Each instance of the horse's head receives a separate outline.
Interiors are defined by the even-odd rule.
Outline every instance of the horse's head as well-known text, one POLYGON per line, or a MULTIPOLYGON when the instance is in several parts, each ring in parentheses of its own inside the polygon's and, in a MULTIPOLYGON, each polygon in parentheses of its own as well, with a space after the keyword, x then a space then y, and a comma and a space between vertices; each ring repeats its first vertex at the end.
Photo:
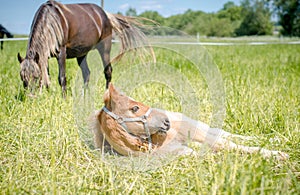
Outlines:
POLYGON ((170 127, 170 123, 168 117, 162 112, 156 109, 152 109, 148 106, 136 101, 120 92, 110 83, 108 89, 105 93, 104 98, 105 107, 115 115, 123 119, 126 127, 130 133, 143 138, 149 136, 148 133, 152 135, 158 132, 162 133, 166 133, 170 127), (146 121, 149 131, 150 132, 146 132, 145 125, 146 121), (139 118, 147 120, 143 122, 138 120, 139 118), (137 121, 129 121, 132 119, 137 119, 137 121))
POLYGON ((34 92, 33 91, 39 84, 41 77, 41 71, 37 62, 38 62, 38 55, 32 59, 31 58, 27 58, 25 59, 21 57, 19 53, 18 54, 18 60, 20 63, 21 70, 20 72, 20 76, 23 83, 24 88, 27 89, 29 88, 30 92, 34 92))

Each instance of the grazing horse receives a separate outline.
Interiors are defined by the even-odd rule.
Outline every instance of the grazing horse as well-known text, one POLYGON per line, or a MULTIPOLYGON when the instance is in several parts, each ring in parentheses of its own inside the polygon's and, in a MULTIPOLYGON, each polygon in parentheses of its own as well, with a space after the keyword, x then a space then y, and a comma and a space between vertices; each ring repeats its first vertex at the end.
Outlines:
POLYGON ((233 134, 220 129, 211 128, 206 124, 192 119, 180 113, 167 111, 151 108, 126 96, 120 92, 110 83, 104 95, 104 102, 105 106, 100 110, 92 114, 90 121, 90 127, 94 135, 94 139, 95 147, 101 151, 109 150, 113 150, 122 155, 128 156, 129 155, 138 156, 149 152, 153 155, 171 153, 181 155, 192 154, 194 150, 186 145, 190 141, 197 143, 207 143, 215 152, 224 149, 230 150, 234 149, 247 153, 259 153, 265 158, 274 157, 281 160, 287 159, 288 155, 284 152, 268 150, 260 147, 250 147, 236 144, 229 139, 235 137, 243 139, 250 139, 250 137, 233 134))
POLYGON ((18 58, 21 68, 20 75, 23 82, 24 88, 29 88, 34 89, 34 85, 39 85, 40 89, 44 86, 48 87, 50 83, 48 72, 48 57, 56 57, 59 65, 59 72, 58 81, 62 88, 63 96, 65 96, 66 90, 66 66, 65 62, 67 58, 77 58, 77 62, 81 69, 84 81, 84 84, 88 85, 90 72, 87 63, 86 56, 90 50, 96 48, 100 54, 102 59, 106 81, 106 89, 111 79, 112 70, 110 56, 112 40, 112 34, 113 30, 119 36, 121 44, 121 55, 127 49, 132 49, 136 45, 145 41, 145 35, 135 26, 142 25, 136 18, 107 13, 100 7, 94 4, 63 4, 50 0, 40 6, 35 15, 32 23, 25 60, 18 52, 18 58))
MULTIPOLYGON (((7 38, 13 38, 13 35, 5 28, 0 24, 0 39, 4 38, 4 36, 5 34, 7 38)), ((3 41, 1 41, 1 50, 3 50, 3 41)))

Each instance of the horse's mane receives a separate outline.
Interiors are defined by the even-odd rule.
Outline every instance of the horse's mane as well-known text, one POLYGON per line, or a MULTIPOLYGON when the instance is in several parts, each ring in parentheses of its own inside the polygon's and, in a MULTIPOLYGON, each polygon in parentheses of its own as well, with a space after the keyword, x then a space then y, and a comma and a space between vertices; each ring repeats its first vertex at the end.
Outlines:
POLYGON ((41 5, 34 17, 33 24, 32 22, 31 29, 26 56, 28 58, 34 59, 38 55, 39 62, 38 63, 41 69, 43 75, 42 78, 47 79, 48 78, 47 73, 47 61, 51 54, 55 56, 63 40, 63 28, 61 22, 60 13, 60 9, 57 4, 58 3, 51 0, 41 5))
POLYGON ((62 42, 63 38, 63 29, 61 23, 61 19, 58 12, 60 8, 56 4, 58 3, 51 1, 49 1, 41 5, 35 16, 32 24, 31 29, 30 37, 28 45, 28 50, 34 53, 38 52, 41 58, 41 55, 45 55, 49 57, 51 53, 55 54, 62 42))

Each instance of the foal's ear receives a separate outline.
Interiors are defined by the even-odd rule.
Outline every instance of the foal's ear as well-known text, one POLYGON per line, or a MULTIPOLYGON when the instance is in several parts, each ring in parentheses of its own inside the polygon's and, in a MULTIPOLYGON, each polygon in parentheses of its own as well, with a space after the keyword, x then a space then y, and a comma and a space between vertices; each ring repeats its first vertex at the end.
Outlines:
POLYGON ((114 85, 110 82, 108 85, 108 90, 110 91, 114 91, 115 90, 114 85))
POLYGON ((110 106, 111 102, 111 99, 113 99, 113 97, 117 97, 115 96, 119 94, 115 87, 114 87, 112 83, 109 83, 108 89, 105 92, 103 98, 104 102, 106 106, 110 106))
POLYGON ((105 106, 111 105, 110 104, 110 93, 109 89, 107 89, 104 94, 103 99, 105 106))
POLYGON ((108 88, 105 92, 103 98, 103 100, 105 104, 105 106, 109 106, 110 104, 111 97, 111 93, 114 89, 113 85, 110 83, 109 84, 108 88))
POLYGON ((18 53, 17 56, 19 62, 21 63, 21 62, 25 59, 21 57, 20 53, 18 53))
POLYGON ((112 83, 109 83, 109 88, 108 86, 111 100, 117 101, 118 99, 119 101, 120 92, 117 87, 116 89, 112 83))

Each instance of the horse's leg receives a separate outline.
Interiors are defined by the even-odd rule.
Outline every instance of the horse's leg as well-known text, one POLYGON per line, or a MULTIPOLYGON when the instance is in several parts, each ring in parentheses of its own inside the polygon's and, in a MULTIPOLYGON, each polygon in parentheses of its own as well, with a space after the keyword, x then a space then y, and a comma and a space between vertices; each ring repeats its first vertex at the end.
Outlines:
POLYGON ((66 61, 66 47, 64 46, 60 48, 60 51, 58 56, 57 59, 59 67, 59 74, 58 79, 59 83, 62 88, 62 95, 65 99, 66 93, 66 63, 65 65, 66 61))
POLYGON ((77 57, 77 62, 80 67, 82 72, 82 76, 84 80, 84 85, 87 86, 88 86, 90 75, 90 71, 88 67, 86 59, 86 54, 85 56, 79 57, 77 57))
POLYGON ((49 64, 47 67, 47 72, 49 79, 50 77, 49 64))
MULTIPOLYGON (((1 31, 0 34, 0 39, 4 38, 4 35, 1 31)), ((1 41, 1 50, 3 50, 3 41, 1 41)))
POLYGON ((106 81, 106 88, 108 88, 108 84, 111 82, 112 74, 112 68, 110 60, 111 43, 112 39, 110 35, 103 40, 98 43, 97 48, 98 51, 101 56, 103 64, 105 77, 106 81))
MULTIPOLYGON (((52 79, 50 77, 49 65, 47 63, 47 74, 49 79, 48 80, 52 79)), ((49 83, 47 83, 46 86, 47 90, 49 90, 49 83)))

